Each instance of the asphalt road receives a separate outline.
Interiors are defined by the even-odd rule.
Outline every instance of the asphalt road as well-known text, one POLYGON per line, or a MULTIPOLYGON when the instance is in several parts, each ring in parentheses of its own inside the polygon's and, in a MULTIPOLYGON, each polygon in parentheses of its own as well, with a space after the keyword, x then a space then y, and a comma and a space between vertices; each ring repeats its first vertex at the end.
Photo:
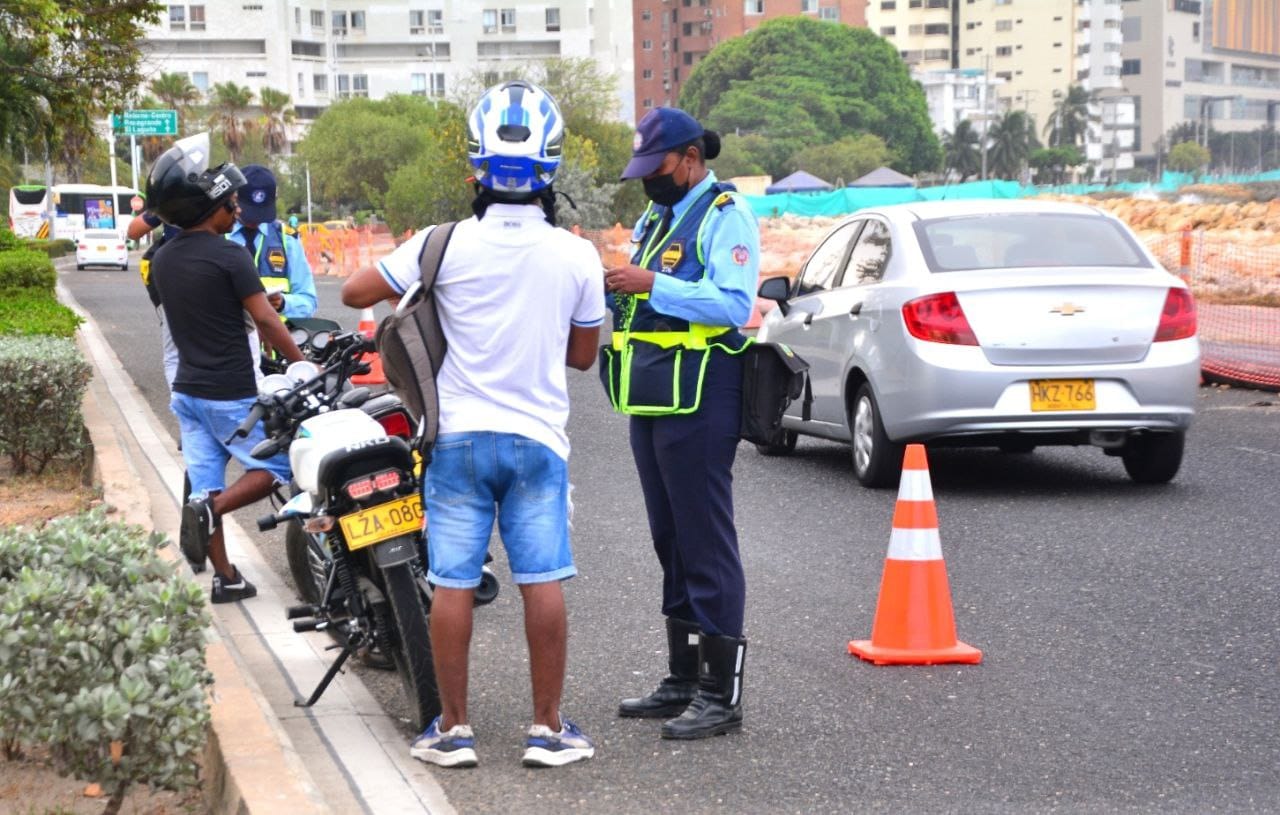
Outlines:
MULTIPOLYGON (((985 652, 981 666, 875 667, 847 656, 846 641, 869 636, 896 495, 857 487, 844 447, 805 439, 791 459, 765 459, 743 444, 735 470, 737 514, 748 585, 745 729, 741 734, 694 743, 663 742, 656 722, 615 719, 617 698, 646 691, 665 671, 658 578, 623 420, 611 414, 594 373, 570 372, 574 542, 581 575, 567 584, 571 640, 564 708, 598 743, 594 761, 557 771, 526 771, 518 763, 531 708, 518 596, 496 551, 503 590, 495 604, 478 611, 472 653, 471 709, 481 760, 478 770, 435 773, 455 807, 466 813, 526 811, 795 813, 879 810, 922 812, 1134 811, 1197 812, 1280 812, 1280 559, 1276 554, 1280 473, 1280 397, 1259 391, 1203 389, 1182 472, 1172 484, 1156 488, 1131 485, 1118 461, 1095 449, 1048 448, 1022 457, 981 450, 932 450, 930 464, 960 638, 985 652)), ((158 332, 136 272, 69 271, 61 265, 61 280, 97 321, 131 377, 174 435, 160 364, 158 332)), ((319 278, 321 313, 354 326, 356 315, 338 305, 336 280, 319 278)), ((391 677, 365 672, 376 693, 392 708, 400 703, 391 677)), ((286 575, 280 535, 258 540, 286 575)))

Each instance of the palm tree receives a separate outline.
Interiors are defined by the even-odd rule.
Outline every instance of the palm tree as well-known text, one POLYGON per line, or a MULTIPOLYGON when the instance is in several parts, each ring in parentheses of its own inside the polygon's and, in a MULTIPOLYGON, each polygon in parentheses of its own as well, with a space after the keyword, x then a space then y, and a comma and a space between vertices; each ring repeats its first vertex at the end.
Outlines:
POLYGON ((237 162, 253 124, 244 118, 244 114, 252 104, 254 94, 253 89, 230 82, 215 84, 211 91, 210 113, 209 122, 211 128, 220 132, 222 140, 228 151, 233 162, 237 162))
POLYGON ((1051 146, 1077 146, 1086 138, 1088 124, 1098 118, 1090 109, 1093 98, 1090 92, 1081 86, 1073 85, 1068 88, 1067 92, 1056 104, 1044 131, 1051 146))
POLYGON ((269 88, 264 88, 259 92, 260 104, 263 114, 259 121, 262 128, 262 144, 269 153, 278 154, 284 151, 288 143, 288 126, 293 123, 295 116, 288 93, 269 88))
POLYGON ((1035 134, 1034 124, 1029 115, 1022 111, 1008 111, 989 130, 988 162, 994 176, 1001 178, 1015 180, 1021 175, 1024 164, 1033 150, 1039 147, 1039 142, 1035 134))
POLYGON ((970 120, 964 119, 957 123, 954 132, 943 134, 943 145, 945 157, 945 165, 948 170, 953 170, 959 174, 961 184, 970 176, 979 174, 981 167, 981 152, 979 144, 979 135, 974 129, 970 120))

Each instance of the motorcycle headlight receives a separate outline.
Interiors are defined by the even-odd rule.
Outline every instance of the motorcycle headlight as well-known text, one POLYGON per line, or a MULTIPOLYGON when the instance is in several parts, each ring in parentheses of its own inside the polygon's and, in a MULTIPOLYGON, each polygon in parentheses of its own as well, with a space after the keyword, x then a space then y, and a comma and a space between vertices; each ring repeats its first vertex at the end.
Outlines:
POLYGON ((321 369, 315 363, 303 360, 291 363, 286 369, 285 376, 290 380, 292 384, 298 384, 312 379, 319 375, 321 369))

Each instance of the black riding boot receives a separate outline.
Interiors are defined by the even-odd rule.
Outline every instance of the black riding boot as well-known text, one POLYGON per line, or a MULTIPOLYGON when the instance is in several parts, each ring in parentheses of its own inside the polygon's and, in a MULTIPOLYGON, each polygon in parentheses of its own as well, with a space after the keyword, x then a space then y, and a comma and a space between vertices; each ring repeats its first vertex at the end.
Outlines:
POLYGON ((742 684, 746 645, 746 639, 725 636, 701 635, 699 642, 699 685, 696 697, 680 716, 663 723, 660 736, 669 739, 699 739, 727 733, 741 728, 743 715, 742 702, 742 684))
POLYGON ((663 679, 655 690, 647 696, 638 698, 628 698, 621 701, 618 711, 618 716, 638 718, 664 718, 679 715, 694 698, 698 685, 698 643, 699 629, 697 624, 668 617, 666 621, 669 655, 668 661, 669 675, 663 679))

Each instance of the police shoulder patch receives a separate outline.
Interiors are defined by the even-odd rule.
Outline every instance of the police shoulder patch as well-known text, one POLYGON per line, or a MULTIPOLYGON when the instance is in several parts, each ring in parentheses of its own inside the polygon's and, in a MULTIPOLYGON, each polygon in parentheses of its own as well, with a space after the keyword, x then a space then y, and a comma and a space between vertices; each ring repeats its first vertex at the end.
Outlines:
POLYGON ((722 209, 736 202, 732 193, 727 191, 722 193, 713 201, 713 205, 718 209, 722 209))

